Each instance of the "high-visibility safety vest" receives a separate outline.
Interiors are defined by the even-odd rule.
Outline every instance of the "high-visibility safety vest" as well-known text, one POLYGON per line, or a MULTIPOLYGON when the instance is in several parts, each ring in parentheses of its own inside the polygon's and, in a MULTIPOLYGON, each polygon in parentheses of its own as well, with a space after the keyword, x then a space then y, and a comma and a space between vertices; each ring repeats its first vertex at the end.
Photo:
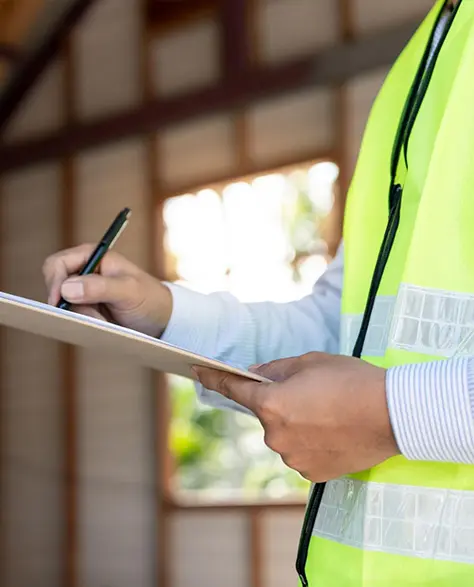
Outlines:
MULTIPOLYGON (((450 358, 474 326, 474 0, 461 0, 429 69, 424 73, 430 40, 445 3, 438 0, 391 69, 373 105, 362 142, 359 158, 348 196, 344 229, 344 285, 342 301, 341 353, 352 354, 382 367, 450 358)), ((322 492, 309 500, 297 564, 302 584, 317 587, 474 587, 474 466, 451 463, 417 462, 398 456, 366 471, 328 482, 322 492)), ((474 354, 474 343, 466 348, 466 353, 474 354)))

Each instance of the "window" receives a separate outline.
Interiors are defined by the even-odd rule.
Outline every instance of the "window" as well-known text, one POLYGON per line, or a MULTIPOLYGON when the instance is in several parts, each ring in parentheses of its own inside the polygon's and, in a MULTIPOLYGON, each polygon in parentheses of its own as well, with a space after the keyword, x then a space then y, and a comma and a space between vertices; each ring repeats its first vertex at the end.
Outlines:
MULTIPOLYGON (((309 293, 315 281, 325 270, 329 257, 327 244, 330 239, 335 185, 338 174, 338 167, 329 161, 229 184, 221 189, 206 189, 167 200, 164 212, 169 279, 201 292, 228 291, 244 302, 271 300, 281 302, 297 299, 309 293)), ((171 377, 172 418, 169 443, 175 465, 173 489, 178 492, 199 492, 216 499, 234 497, 249 499, 265 497, 287 497, 307 492, 308 482, 286 467, 278 456, 265 446, 261 428, 257 420, 246 415, 206 408, 197 401, 193 383, 181 378, 171 377)))

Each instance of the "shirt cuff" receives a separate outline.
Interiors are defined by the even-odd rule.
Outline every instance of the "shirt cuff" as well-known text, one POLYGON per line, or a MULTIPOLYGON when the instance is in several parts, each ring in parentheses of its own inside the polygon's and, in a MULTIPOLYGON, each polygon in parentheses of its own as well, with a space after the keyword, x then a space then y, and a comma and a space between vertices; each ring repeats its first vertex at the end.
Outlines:
POLYGON ((395 437, 401 454, 410 460, 425 461, 435 461, 474 464, 474 378, 473 359, 465 357, 425 363, 411 364, 393 367, 387 370, 386 379, 386 392, 390 417, 395 437))
MULTIPOLYGON (((224 348, 218 355, 215 342, 224 338, 217 333, 217 327, 226 313, 233 310, 226 307, 226 303, 229 299, 228 293, 203 294, 179 285, 166 282, 163 284, 170 289, 173 301, 171 317, 166 328, 159 339, 165 342, 201 355, 219 359, 241 368, 247 368, 252 357, 251 346, 245 349, 245 341, 239 341, 240 357, 242 364, 237 364, 233 361, 229 361, 225 351, 226 344, 221 344, 224 348)), ((251 411, 228 399, 216 392, 205 388, 196 381, 195 385, 198 397, 203 404, 216 408, 241 412, 254 416, 251 411)), ((248 325, 248 331, 252 330, 252 325, 248 325)), ((229 344, 232 349, 235 345, 229 344)))
POLYGON ((172 311, 171 316, 166 328, 160 337, 162 341, 185 349, 202 355, 204 347, 209 345, 208 340, 206 346, 206 333, 215 315, 216 309, 213 305, 209 303, 209 296, 176 284, 164 282, 164 285, 170 290, 172 297, 172 311))

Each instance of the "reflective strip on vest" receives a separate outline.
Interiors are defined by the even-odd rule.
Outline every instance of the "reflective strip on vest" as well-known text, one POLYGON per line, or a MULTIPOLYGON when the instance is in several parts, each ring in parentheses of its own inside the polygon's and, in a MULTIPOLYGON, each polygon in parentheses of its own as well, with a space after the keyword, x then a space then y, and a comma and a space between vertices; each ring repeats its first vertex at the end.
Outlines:
POLYGON ((389 347, 396 348, 421 354, 450 357, 456 353, 461 354, 471 354, 474 350, 474 336, 470 336, 474 331, 474 295, 419 287, 403 284, 400 288, 395 309, 392 329, 390 334, 389 347))
POLYGON ((407 556, 474 564, 474 492, 366 482, 354 479, 343 478, 328 483, 312 535, 346 545, 367 550, 407 556))
MULTIPOLYGON (((387 345, 392 317, 396 300, 396 296, 377 296, 374 305, 371 317, 370 325, 366 337, 364 347, 364 354, 371 356, 384 356, 387 345)), ((351 355, 362 323, 363 316, 360 314, 346 315, 344 313, 341 317, 341 354, 347 355, 351 355)))
MULTIPOLYGON (((463 355, 474 355, 474 295, 420 287, 402 283, 397 297, 379 296, 376 300, 364 347, 364 355, 377 357, 384 355, 387 347, 420 354, 451 358, 454 354, 463 355)), ((362 315, 343 315, 341 337, 342 342, 341 353, 351 355, 362 321, 362 315)))

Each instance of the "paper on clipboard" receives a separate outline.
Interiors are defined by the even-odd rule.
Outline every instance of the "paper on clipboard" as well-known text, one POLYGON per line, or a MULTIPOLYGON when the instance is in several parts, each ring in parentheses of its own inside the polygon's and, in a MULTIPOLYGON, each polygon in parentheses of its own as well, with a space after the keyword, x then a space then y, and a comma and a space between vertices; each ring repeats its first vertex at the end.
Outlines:
POLYGON ((127 328, 97 319, 54 307, 47 304, 6 293, 0 292, 0 325, 10 327, 62 342, 87 348, 93 348, 110 352, 129 357, 135 363, 159 371, 188 378, 195 379, 195 375, 191 369, 193 365, 208 367, 235 374, 257 381, 267 381, 255 374, 213 359, 196 354, 127 328))

